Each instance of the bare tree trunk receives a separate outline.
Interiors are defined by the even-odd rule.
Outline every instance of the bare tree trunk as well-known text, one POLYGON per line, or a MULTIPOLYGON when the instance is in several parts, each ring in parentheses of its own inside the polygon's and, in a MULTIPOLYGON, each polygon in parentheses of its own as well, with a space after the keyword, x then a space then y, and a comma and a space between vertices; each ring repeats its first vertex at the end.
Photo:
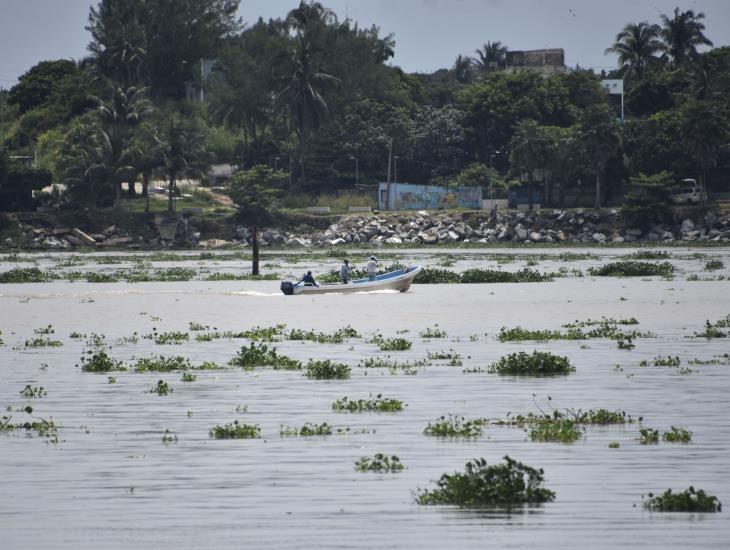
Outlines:
POLYGON ((114 210, 120 210, 121 208, 121 182, 117 182, 114 184, 115 190, 114 210))
POLYGON ((168 212, 174 212, 173 203, 173 194, 175 186, 175 173, 170 173, 170 179, 168 193, 168 212))
POLYGON ((601 209, 601 198, 600 177, 600 173, 598 170, 596 173, 596 177, 595 200, 595 208, 597 209, 601 209))
POLYGON ((149 212, 149 208, 150 204, 149 199, 149 177, 150 175, 148 171, 142 171, 142 193, 145 199, 145 213, 149 212))
POLYGON ((259 236, 258 225, 254 224, 252 227, 252 275, 257 276, 259 275, 259 236))
POLYGON ((533 209, 533 178, 532 171, 528 171, 528 208, 531 212, 533 209))

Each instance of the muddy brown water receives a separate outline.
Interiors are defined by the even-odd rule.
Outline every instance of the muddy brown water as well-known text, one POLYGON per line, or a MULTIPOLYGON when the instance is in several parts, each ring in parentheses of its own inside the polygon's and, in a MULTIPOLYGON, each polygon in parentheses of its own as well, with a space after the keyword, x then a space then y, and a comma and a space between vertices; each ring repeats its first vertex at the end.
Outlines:
MULTIPOLYGON (((728 339, 688 338, 706 322, 730 315, 730 283, 724 280, 692 281, 686 277, 727 275, 727 269, 707 274, 701 253, 730 263, 730 249, 671 251, 678 270, 674 280, 576 277, 535 284, 416 285, 406 294, 381 293, 284 297, 275 282, 82 283, 0 284, 0 407, 33 405, 36 414, 60 424, 58 444, 23 433, 0 433, 0 547, 5 548, 494 548, 727 548, 730 532, 725 514, 654 514, 641 508, 642 493, 698 487, 730 503, 730 364, 689 365, 690 359, 708 359, 730 352, 728 339), (278 351, 298 359, 333 359, 354 367, 349 381, 312 381, 297 373, 265 369, 198 372, 196 382, 181 383, 179 373, 115 373, 116 384, 108 384, 108 375, 84 373, 77 366, 85 342, 68 338, 71 332, 104 334, 110 343, 136 332, 187 330, 191 320, 224 331, 286 323, 288 327, 331 331, 349 324, 366 337, 374 332, 411 339, 412 350, 384 353, 361 337, 342 344, 277 342, 278 351), (447 413, 492 418, 552 407, 621 409, 661 432, 680 425, 693 431, 692 444, 640 445, 637 425, 587 428, 585 437, 572 445, 533 442, 518 428, 488 426, 483 437, 467 440, 424 437, 425 424, 447 413), (411 493, 478 456, 497 463, 505 455, 545 470, 545 486, 556 492, 555 502, 515 511, 472 511, 415 504, 411 493), (610 340, 499 343, 496 336, 501 326, 552 330, 567 322, 604 317, 637 317, 639 330, 655 332, 656 338, 637 338, 633 351, 620 350, 610 340), (578 369, 567 377, 518 379, 462 370, 484 367, 507 353, 534 348, 568 356, 578 369), (452 350, 462 355, 463 366, 428 365, 414 375, 356 367, 363 357, 389 356, 401 360, 422 360, 428 352, 452 350), (334 399, 367 397, 371 393, 401 399, 408 405, 402 413, 334 413, 330 407, 334 399), (379 452, 398 455, 407 469, 399 474, 363 474, 353 470, 354 459, 379 452), (261 425, 262 439, 217 441, 209 438, 210 427, 236 420, 261 425), (350 434, 310 438, 279 436, 280 427, 325 422, 350 429, 350 434), (52 324, 62 348, 24 348, 34 330, 52 324), (681 357, 682 367, 639 367, 640 361, 668 355, 681 357), (437 324, 449 337, 425 341, 417 333, 437 324), (19 395, 26 384, 45 387, 46 397, 31 399, 19 395), (161 378, 175 390, 166 397, 148 392, 161 378), (166 445, 160 440, 165 429, 177 435, 178 442, 166 445)), ((142 338, 138 343, 113 345, 111 355, 127 361, 155 353, 226 363, 248 341, 223 339, 162 346, 142 338)), ((533 268, 550 271, 563 267, 582 269, 614 259, 623 252, 612 250, 593 259, 568 262, 541 258, 533 268)), ((156 263, 231 272, 246 268, 230 261, 156 263)), ((473 251, 449 251, 458 257, 455 268, 496 265, 473 251)), ((305 264, 270 257, 282 274, 297 274, 305 264)), ((443 258, 410 251, 408 260, 435 265, 443 258)), ((44 268, 56 263, 60 256, 30 255, 26 258, 44 268)), ((119 269, 84 258, 77 270, 119 269)), ((319 273, 336 265, 335 259, 306 266, 319 273)), ((525 260, 503 263, 503 269, 523 268, 525 260)), ((0 271, 17 265, 4 261, 0 271)))

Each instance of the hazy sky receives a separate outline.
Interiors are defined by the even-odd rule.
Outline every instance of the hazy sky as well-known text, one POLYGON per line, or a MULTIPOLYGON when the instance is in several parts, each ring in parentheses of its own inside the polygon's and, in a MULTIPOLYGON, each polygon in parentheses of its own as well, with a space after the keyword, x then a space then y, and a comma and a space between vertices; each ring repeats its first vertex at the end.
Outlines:
MULTIPOLYGON (((383 34, 395 33, 396 54, 392 62, 409 72, 427 72, 451 66, 457 54, 474 56, 474 50, 486 41, 500 41, 513 50, 564 47, 567 65, 609 69, 615 67, 615 56, 603 54, 625 23, 642 21, 659 22, 659 13, 671 14, 675 6, 706 13, 706 34, 717 46, 730 44, 730 0, 390 0, 323 0, 323 4, 336 12, 342 20, 347 16, 367 26, 378 24, 383 34)), ((9 88, 17 81, 17 77, 41 60, 68 58, 78 59, 86 55, 89 33, 84 30, 91 0, 0 0, 0 87, 9 88)), ((284 17, 287 11, 298 5, 297 0, 241 0, 240 14, 244 21, 253 22, 259 17, 284 17)))

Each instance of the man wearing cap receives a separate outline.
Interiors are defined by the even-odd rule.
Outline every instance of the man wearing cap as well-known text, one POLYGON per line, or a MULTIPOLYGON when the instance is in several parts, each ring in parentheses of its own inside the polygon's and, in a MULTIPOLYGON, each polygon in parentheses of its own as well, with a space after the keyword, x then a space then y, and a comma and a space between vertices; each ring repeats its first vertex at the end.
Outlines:
POLYGON ((367 269, 368 279, 373 282, 376 278, 377 270, 377 262, 376 258, 373 254, 371 257, 370 255, 370 260, 367 265, 367 269))
POLYGON ((350 276, 349 260, 345 259, 341 268, 340 273, 341 282, 344 284, 348 284, 350 276))

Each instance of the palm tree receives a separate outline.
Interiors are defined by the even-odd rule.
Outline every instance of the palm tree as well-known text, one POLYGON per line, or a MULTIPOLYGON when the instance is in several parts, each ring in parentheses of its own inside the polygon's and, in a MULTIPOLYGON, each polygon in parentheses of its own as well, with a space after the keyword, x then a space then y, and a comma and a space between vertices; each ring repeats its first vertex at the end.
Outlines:
POLYGON ((581 137, 585 146, 593 171, 596 177, 595 196, 595 209, 601 209, 601 178, 604 173, 609 160, 621 151, 621 143, 620 130, 616 122, 615 117, 608 107, 604 105, 589 108, 584 115, 581 126, 581 137))
POLYGON ((455 61, 452 69, 456 80, 461 83, 464 84, 468 83, 472 78, 474 66, 474 62, 471 58, 460 55, 458 55, 455 61))
POLYGON ((155 139, 162 159, 162 165, 169 180, 168 195, 168 212, 174 212, 173 198, 176 188, 177 178, 187 176, 200 177, 208 166, 207 157, 204 146, 204 135, 194 125, 185 123, 175 114, 171 114, 163 132, 155 135, 155 139))
POLYGON ((480 49, 474 50, 478 58, 474 58, 474 62, 480 71, 487 71, 498 67, 505 62, 508 50, 507 46, 502 45, 500 41, 491 42, 487 41, 480 49))
POLYGON ((630 23, 625 25, 622 31, 617 34, 613 46, 604 50, 606 54, 613 53, 618 55, 618 62, 625 70, 626 77, 633 76, 640 78, 656 59, 654 54, 662 50, 663 45, 659 38, 661 31, 660 27, 655 24, 651 25, 646 22, 641 22, 637 24, 630 23))
POLYGON ((149 212, 150 201, 149 196, 149 185, 150 179, 154 171, 164 166, 164 159, 156 137, 155 126, 149 122, 145 122, 137 128, 131 142, 131 161, 137 174, 141 174, 142 178, 142 194, 145 199, 145 212, 149 212))
POLYGON ((100 155, 108 169, 112 184, 115 190, 115 208, 119 208, 121 204, 121 185, 123 181, 128 181, 130 175, 135 173, 130 161, 130 152, 131 128, 152 111, 152 103, 145 97, 146 92, 145 88, 130 87, 125 90, 120 87, 115 87, 111 95, 111 99, 106 102, 98 98, 94 98, 97 104, 96 112, 101 123, 101 134, 100 155))
POLYGON ((695 14, 692 9, 681 13, 680 8, 675 8, 672 20, 667 15, 661 14, 663 26, 661 33, 664 43, 665 57, 671 58, 673 63, 680 64, 697 55, 697 47, 701 45, 713 46, 712 42, 704 35, 705 25, 700 21, 706 17, 702 12, 695 14))
POLYGON ((533 194, 534 174, 535 170, 545 167, 546 159, 547 140, 541 128, 535 120, 529 119, 524 119, 517 124, 510 146, 511 150, 510 161, 513 167, 519 170, 522 174, 527 173, 528 181, 528 198, 529 210, 533 210, 533 194))

